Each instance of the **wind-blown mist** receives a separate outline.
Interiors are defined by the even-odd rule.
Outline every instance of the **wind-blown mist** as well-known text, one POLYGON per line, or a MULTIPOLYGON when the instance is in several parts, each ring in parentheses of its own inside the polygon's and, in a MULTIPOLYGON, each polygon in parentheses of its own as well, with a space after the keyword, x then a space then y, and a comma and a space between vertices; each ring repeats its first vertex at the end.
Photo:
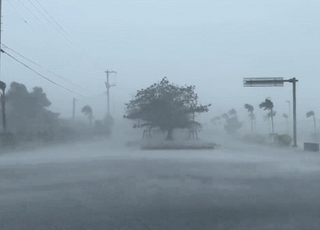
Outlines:
POLYGON ((43 148, 35 150, 4 154, 0 156, 1 202, 0 229, 155 229, 318 229, 319 186, 318 182, 319 172, 319 157, 315 154, 304 152, 298 149, 277 148, 266 146, 250 145, 215 134, 211 131, 205 129, 199 134, 205 138, 212 139, 221 144, 221 148, 212 150, 156 151, 143 151, 137 146, 126 146, 127 141, 140 138, 141 130, 132 129, 128 131, 125 124, 115 129, 114 135, 104 140, 97 140, 93 142, 76 143, 43 148))

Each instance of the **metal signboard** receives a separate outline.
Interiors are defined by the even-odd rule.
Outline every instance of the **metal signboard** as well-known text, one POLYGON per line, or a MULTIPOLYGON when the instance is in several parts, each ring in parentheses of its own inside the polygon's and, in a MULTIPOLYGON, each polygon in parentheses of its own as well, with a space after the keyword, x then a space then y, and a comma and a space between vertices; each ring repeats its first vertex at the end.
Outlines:
POLYGON ((284 84, 284 82, 292 83, 293 87, 293 142, 294 140, 293 146, 297 148, 297 128, 296 109, 296 83, 299 81, 295 78, 285 80, 281 77, 277 77, 275 78, 244 78, 243 81, 244 87, 282 87, 284 84))
POLYGON ((244 87, 283 87, 285 80, 281 77, 277 77, 275 78, 244 78, 243 81, 244 87))

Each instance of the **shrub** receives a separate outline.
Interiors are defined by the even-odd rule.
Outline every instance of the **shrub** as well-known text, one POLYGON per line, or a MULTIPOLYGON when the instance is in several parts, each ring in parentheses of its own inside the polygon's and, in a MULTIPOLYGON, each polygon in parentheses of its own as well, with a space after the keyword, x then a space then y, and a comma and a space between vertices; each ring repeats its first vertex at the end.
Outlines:
POLYGON ((278 136, 277 140, 279 144, 286 146, 289 146, 291 144, 292 140, 291 136, 287 135, 288 134, 284 134, 282 135, 278 135, 278 136))

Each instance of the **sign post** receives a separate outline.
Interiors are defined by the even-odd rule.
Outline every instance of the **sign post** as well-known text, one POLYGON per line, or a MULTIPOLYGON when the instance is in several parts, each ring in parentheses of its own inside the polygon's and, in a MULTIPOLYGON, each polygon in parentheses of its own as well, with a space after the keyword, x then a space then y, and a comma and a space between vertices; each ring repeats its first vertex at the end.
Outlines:
POLYGON ((293 147, 297 147, 297 130, 296 111, 296 82, 298 82, 299 81, 295 78, 290 79, 286 80, 280 77, 276 78, 244 78, 243 81, 244 87, 283 87, 285 81, 286 82, 292 83, 293 89, 293 141, 294 139, 293 147))

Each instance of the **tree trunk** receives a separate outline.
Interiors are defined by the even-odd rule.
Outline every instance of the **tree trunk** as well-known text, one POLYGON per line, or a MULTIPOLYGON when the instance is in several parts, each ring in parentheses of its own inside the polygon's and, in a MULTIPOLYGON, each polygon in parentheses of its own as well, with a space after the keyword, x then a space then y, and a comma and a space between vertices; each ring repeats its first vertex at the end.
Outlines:
POLYGON ((172 133, 173 135, 173 129, 169 129, 167 132, 167 135, 166 140, 173 140, 172 133))

